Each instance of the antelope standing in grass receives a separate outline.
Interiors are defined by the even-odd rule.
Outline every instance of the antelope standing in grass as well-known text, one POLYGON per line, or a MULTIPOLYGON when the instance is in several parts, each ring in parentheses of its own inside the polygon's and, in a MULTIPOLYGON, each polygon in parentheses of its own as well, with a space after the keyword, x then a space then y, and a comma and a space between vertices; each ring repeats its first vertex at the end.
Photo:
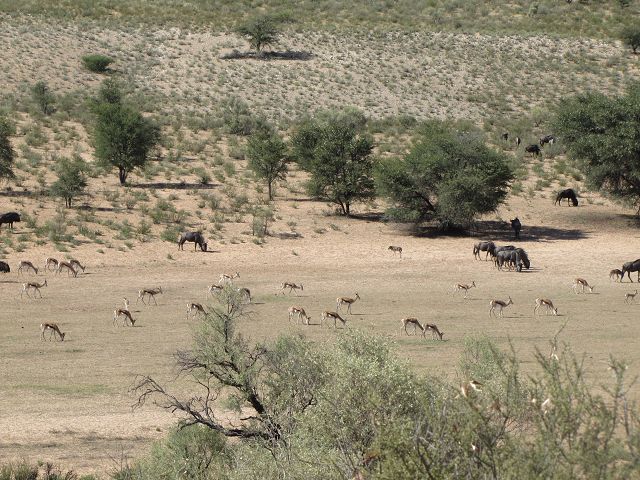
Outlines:
POLYGON ((403 251, 402 247, 398 246, 389 246, 388 249, 394 253, 394 257, 396 254, 397 253, 399 253, 400 258, 402 258, 402 251, 403 251))
POLYGON ((55 337, 59 335, 60 341, 64 341, 65 336, 66 334, 61 332, 57 324, 53 323, 43 323, 40 325, 41 333, 41 338, 43 342, 45 339, 45 331, 49 331, 50 335, 49 336, 49 341, 51 341, 52 334, 55 337))
POLYGON ((346 319, 344 319, 336 312, 327 311, 323 311, 322 313, 321 320, 321 325, 323 324, 325 320, 330 319, 328 320, 333 319, 334 323, 334 328, 337 328, 337 322, 338 320, 342 322, 343 326, 347 327, 346 326, 346 319))
POLYGON ((590 293, 593 293, 593 288, 594 290, 595 286, 590 286, 586 279, 580 278, 575 278, 572 287, 575 293, 578 294, 578 290, 580 287, 580 293, 584 293, 586 287, 587 288, 588 288, 590 293))
POLYGON ((626 293, 625 296, 625 303, 633 303, 635 300, 636 295, 637 297, 638 292, 637 288, 634 293, 626 293))
POLYGON ((139 290, 138 295, 138 297, 136 301, 137 304, 139 300, 142 300, 143 304, 146 304, 143 297, 148 296, 154 300, 155 305, 157 305, 157 302, 154 295, 161 294, 163 293, 161 286, 156 288, 150 289, 143 289, 139 290))
POLYGON ((424 335, 425 328, 417 318, 413 317, 409 317, 401 319, 401 328, 408 336, 409 334, 407 328, 411 324, 413 327, 414 336, 419 328, 424 335))
POLYGON ((251 295, 251 291, 247 288, 243 287, 239 288, 238 287, 237 291, 241 296, 248 300, 248 303, 251 303, 252 299, 251 295))
POLYGON ((70 259, 69 262, 69 264, 73 266, 76 270, 79 269, 84 273, 86 267, 81 264, 78 260, 74 259, 70 259))
POLYGON ((441 339, 442 341, 444 333, 439 330, 437 326, 438 325, 426 323, 423 326, 423 332, 422 336, 425 337, 427 331, 430 331, 432 334, 432 338, 438 337, 440 341, 441 339))
POLYGON ((68 262, 64 261, 60 261, 58 267, 56 271, 56 275, 57 274, 61 273, 63 269, 67 269, 67 271, 68 275, 72 275, 77 278, 77 272, 73 266, 68 262))
POLYGON ((296 323, 298 325, 301 319, 304 324, 309 325, 309 320, 310 322, 311 317, 307 315, 304 308, 299 306, 292 306, 288 308, 289 320, 290 321, 295 317, 297 318, 296 323))
POLYGON ((509 306, 514 304, 514 303, 509 295, 509 301, 507 302, 500 300, 495 299, 490 301, 489 315, 492 316, 492 314, 497 317, 503 317, 503 309, 509 306), (499 312, 496 314, 496 310, 499 312))
POLYGON ((34 266, 32 262, 23 260, 19 264, 18 269, 18 273, 22 274, 23 270, 29 271, 33 271, 37 276, 38 272, 38 269, 34 266))
POLYGON ((198 314, 206 315, 206 312, 204 308, 201 304, 197 303, 187 303, 187 319, 189 318, 192 313, 194 316, 198 314))
POLYGON ((208 295, 215 295, 221 293, 224 289, 223 285, 213 284, 209 286, 207 292, 208 295))
POLYGON ((220 275, 219 282, 217 282, 221 285, 223 285, 229 283, 233 283, 233 279, 235 278, 239 278, 240 276, 238 272, 233 273, 235 274, 228 274, 224 273, 220 275))
POLYGON ((621 281, 623 273, 622 272, 620 269, 612 269, 609 274, 610 280, 618 282, 621 281))
POLYGON ((338 297, 336 300, 336 310, 339 311, 341 306, 343 305, 347 305, 347 313, 351 314, 351 308, 354 303, 358 300, 360 299, 359 294, 355 292, 355 298, 347 297, 338 297))
POLYGON ((128 320, 133 328, 134 325, 136 320, 134 319, 128 309, 124 309, 118 308, 114 310, 113 321, 114 325, 117 325, 117 321, 120 316, 124 317, 123 320, 123 326, 126 326, 128 320))
POLYGON ((471 288, 476 287, 475 281, 471 281, 473 282, 470 284, 464 284, 458 283, 454 284, 453 289, 453 293, 455 294, 456 293, 464 290, 465 294, 464 293, 464 298, 468 298, 468 293, 471 288))
POLYGON ((298 284, 290 282, 283 282, 281 285, 281 289, 283 294, 285 289, 289 288, 289 294, 293 291, 295 291, 296 296, 297 294, 297 290, 304 291, 304 288, 302 284, 298 284))
POLYGON ((40 290, 42 288, 47 286, 47 281, 46 278, 44 282, 40 284, 36 282, 31 282, 25 283, 22 285, 22 289, 20 295, 22 299, 24 293, 26 293, 28 297, 30 297, 29 290, 33 289, 34 291, 34 299, 36 291, 40 296, 40 298, 42 298, 42 294, 40 290))
POLYGON ((558 316, 557 310, 554 306, 552 301, 548 299, 541 298, 537 298, 535 301, 536 304, 534 308, 534 315, 536 315, 539 308, 541 307, 545 307, 546 309, 547 316, 550 310, 554 315, 558 316))
POLYGON ((57 269, 59 265, 59 261, 52 257, 50 257, 46 259, 45 265, 44 269, 50 271, 52 266, 54 271, 57 270, 57 269))

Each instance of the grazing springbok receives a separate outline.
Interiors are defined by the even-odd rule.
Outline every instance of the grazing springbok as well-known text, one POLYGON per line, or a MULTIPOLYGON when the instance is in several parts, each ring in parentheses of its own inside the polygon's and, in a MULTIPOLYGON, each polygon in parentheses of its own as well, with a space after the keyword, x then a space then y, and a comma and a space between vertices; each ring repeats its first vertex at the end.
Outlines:
POLYGON ((163 293, 161 286, 156 288, 148 289, 143 289, 139 290, 138 295, 138 297, 136 301, 137 304, 139 300, 142 300, 143 304, 146 304, 143 297, 148 296, 155 301, 154 302, 157 306, 157 302, 154 295, 161 294, 163 293))
POLYGON ((464 398, 467 398, 471 392, 482 392, 482 388, 483 384, 473 379, 468 382, 463 384, 462 384, 460 388, 461 394, 464 398))
POLYGON ((295 317, 297 318, 296 323, 298 325, 301 319, 304 325, 309 325, 311 317, 307 315, 304 308, 299 306, 292 306, 288 308, 289 320, 290 321, 295 317))
POLYGON ((50 271, 52 266, 54 271, 58 268, 59 264, 58 260, 52 257, 50 257, 46 259, 45 265, 44 269, 50 271))
POLYGON ((495 299, 490 301, 489 317, 493 315, 497 317, 503 317, 503 309, 509 306, 514 304, 514 303, 509 295, 509 301, 507 302, 500 300, 495 299), (496 314, 496 310, 499 312, 496 314))
POLYGON ((240 276, 238 272, 233 273, 235 274, 227 274, 225 273, 221 274, 218 282, 221 286, 222 285, 229 283, 233 283, 233 279, 236 278, 240 278, 240 276))
POLYGON ((621 270, 617 269, 614 269, 610 271, 609 276, 610 280, 618 282, 621 281, 622 277, 623 274, 621 270))
POLYGON ((18 273, 20 273, 20 274, 25 270, 29 271, 29 270, 33 271, 37 276, 38 272, 38 269, 34 266, 32 262, 24 260, 19 263, 18 269, 18 273))
POLYGON ((413 334, 415 335, 419 328, 424 335, 425 328, 416 317, 408 317, 401 319, 401 328, 408 336, 409 334, 407 329, 408 325, 413 325, 413 334))
POLYGON ((244 287, 242 287, 237 289, 238 294, 248 300, 248 304, 252 302, 251 292, 248 288, 244 287))
POLYGON ((534 315, 536 315, 539 308, 541 307, 545 307, 546 309, 547 316, 550 310, 554 315, 558 316, 557 310, 554 306, 552 301, 548 299, 540 298, 535 299, 534 315))
POLYGON ((302 284, 298 284, 290 282, 283 282, 281 285, 281 290, 283 294, 285 289, 289 288, 289 294, 293 291, 295 291, 296 296, 297 294, 297 290, 305 291, 304 290, 304 288, 302 284))
POLYGON ((444 339, 443 338, 444 332, 442 332, 438 329, 437 325, 433 324, 426 323, 422 326, 424 327, 423 331, 422 336, 425 337, 427 331, 430 331, 432 335, 432 338, 438 337, 440 341, 444 339))
POLYGON ((128 320, 133 328, 134 325, 136 320, 134 319, 133 318, 129 310, 125 309, 118 308, 114 310, 113 321, 114 325, 117 325, 117 321, 120 316, 124 317, 123 320, 123 326, 126 326, 128 320))
POLYGON ((626 293, 625 296, 625 303, 629 303, 629 301, 634 302, 636 297, 638 293, 638 291, 636 288, 635 292, 631 293, 626 293))
POLYGON ((473 282, 470 284, 464 284, 458 283, 454 284, 453 288, 453 292, 454 294, 461 291, 465 290, 464 299, 468 298, 468 293, 471 288, 476 287, 475 281, 471 281, 473 282))
POLYGON ((590 293, 593 293, 593 288, 594 290, 595 286, 590 286, 586 279, 580 278, 575 278, 573 283, 572 286, 573 289, 576 294, 580 293, 584 293, 586 287, 587 288, 588 288, 590 293), (580 292, 578 292, 579 287, 580 288, 580 292))
POLYGON ((399 253, 400 258, 402 258, 402 251, 403 251, 402 247, 398 246, 389 246, 388 249, 394 253, 394 257, 396 254, 397 253, 399 253))
POLYGON ((56 275, 57 274, 61 273, 63 269, 67 269, 68 276, 72 275, 77 278, 77 272, 73 266, 68 262, 64 261, 60 261, 58 267, 56 271, 56 275))
POLYGON ((480 260, 481 256, 480 252, 486 252, 485 257, 485 261, 487 260, 490 253, 493 257, 496 246, 494 242, 490 241, 483 241, 474 245, 473 250, 474 258, 480 260))
POLYGON ((34 291, 34 299, 36 291, 40 296, 42 299, 42 295, 40 289, 47 286, 47 281, 45 278, 45 281, 41 284, 34 282, 23 283, 22 288, 20 295, 22 299, 24 293, 26 293, 28 297, 30 297, 29 290, 33 289, 34 291))
POLYGON ((49 341, 51 341, 52 334, 55 337, 59 335, 60 341, 64 341, 65 333, 62 333, 60 329, 57 324, 53 323, 43 323, 40 325, 41 333, 41 338, 43 342, 45 339, 45 331, 49 331, 50 335, 49 336, 49 341))
POLYGON ((577 196, 574 190, 570 188, 558 192, 553 205, 561 205, 562 199, 567 199, 567 204, 568 206, 572 205, 577 207, 579 203, 577 196))
POLYGON ((212 284, 211 286, 210 284, 207 291, 208 295, 215 295, 220 293, 224 290, 224 286, 216 284, 212 284))
POLYGON ((204 308, 201 304, 197 303, 187 303, 187 319, 189 318, 192 313, 194 317, 195 316, 199 314, 206 315, 206 312, 204 308))
POLYGON ((354 303, 358 300, 360 299, 359 294, 355 292, 355 298, 347 297, 338 297, 336 300, 336 310, 339 311, 341 306, 343 305, 347 305, 347 313, 351 314, 351 308, 354 303))
POLYGON ((638 272, 638 280, 640 283, 640 259, 630 262, 624 263, 621 270, 622 274, 620 282, 623 281, 625 272, 628 276, 630 281, 633 282, 630 275, 631 272, 638 272))
POLYGON ((347 327, 346 326, 346 324, 347 320, 342 318, 337 312, 328 311, 324 311, 322 312, 321 321, 321 325, 323 325, 324 321, 328 319, 333 319, 334 323, 334 328, 337 328, 337 322, 338 320, 342 322, 343 326, 347 327))
POLYGON ((85 271, 86 267, 81 264, 78 260, 74 259, 70 259, 69 262, 69 264, 73 266, 76 270, 78 269, 82 270, 83 274, 85 271))

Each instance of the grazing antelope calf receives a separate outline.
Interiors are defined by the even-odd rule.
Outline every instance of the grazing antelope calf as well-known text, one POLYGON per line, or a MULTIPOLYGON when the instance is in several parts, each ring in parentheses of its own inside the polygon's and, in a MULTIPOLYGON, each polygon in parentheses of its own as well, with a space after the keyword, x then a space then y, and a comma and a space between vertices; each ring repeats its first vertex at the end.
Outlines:
POLYGON ((593 288, 594 290, 595 286, 590 286, 586 279, 580 278, 575 278, 572 287, 575 293, 578 294, 578 288, 582 289, 581 290, 580 293, 584 293, 585 288, 588 288, 590 293, 593 293, 593 288))
POLYGON ((155 305, 157 305, 157 302, 155 298, 155 295, 163 293, 162 289, 163 288, 159 287, 158 288, 148 289, 143 289, 139 290, 138 295, 138 297, 136 301, 137 304, 139 300, 142 300, 143 304, 146 304, 143 297, 148 296, 154 300, 155 305))
POLYGON ((18 272, 20 274, 25 270, 29 271, 29 270, 33 271, 37 276, 38 272, 38 269, 29 261, 24 261, 24 260, 19 263, 18 272))
POLYGON ((413 317, 409 317, 401 319, 401 328, 408 336, 409 334, 407 329, 408 325, 413 325, 413 330, 415 336, 417 329, 421 330, 422 334, 424 334, 425 330, 424 326, 421 323, 417 318, 413 317))
POLYGON ((490 301, 490 306, 489 315, 491 316, 492 314, 497 317, 503 317, 503 309, 509 306, 514 304, 514 303, 509 295, 509 301, 505 302, 501 300, 497 300, 495 299, 490 301), (496 314, 495 310, 498 310, 498 314, 496 314))
POLYGON ((339 311, 341 306, 343 305, 347 305, 347 313, 351 314, 351 308, 354 303, 360 298, 358 293, 355 293, 355 298, 345 297, 338 297, 336 300, 336 310, 339 311))
POLYGON ((221 285, 228 283, 233 283, 233 279, 235 278, 239 278, 240 276, 238 272, 235 272, 235 274, 228 274, 224 273, 220 275, 219 282, 217 282, 221 285))
POLYGON ((297 317, 296 324, 299 324, 300 320, 302 320, 303 324, 309 325, 309 320, 310 322, 311 317, 307 315, 303 307, 297 306, 292 306, 288 308, 289 318, 289 322, 295 317, 297 317), (306 319, 306 324, 305 322, 306 319))
POLYGON ((49 331, 50 335, 49 336, 49 341, 51 341, 51 336, 56 337, 56 333, 60 337, 60 341, 64 341, 65 336, 66 334, 61 332, 57 324, 53 323, 43 323, 40 325, 41 333, 41 337, 43 342, 45 339, 45 331, 49 331))
POLYGON ((346 324, 347 320, 342 318, 337 312, 325 311, 322 312, 321 321, 321 325, 323 324, 325 320, 330 319, 328 320, 333 319, 334 323, 334 328, 337 328, 337 322, 338 320, 342 322, 343 326, 347 327, 346 326, 346 324))
POLYGON ((44 269, 50 271, 52 266, 54 271, 58 268, 59 264, 58 260, 52 257, 50 257, 46 259, 45 265, 44 269))
POLYGON ((65 261, 60 261, 58 267, 56 271, 56 275, 57 274, 61 273, 63 269, 67 269, 67 271, 68 275, 72 275, 77 278, 77 272, 73 266, 69 263, 65 261))
POLYGON ((117 325, 117 319, 122 316, 123 317, 123 326, 126 326, 128 320, 133 328, 134 325, 136 320, 132 318, 132 316, 128 309, 123 309, 119 308, 115 310, 114 309, 113 321, 114 325, 117 325))
POLYGON ((549 311, 551 311, 554 315, 558 316, 557 310, 554 306, 551 300, 542 298, 537 298, 535 301, 536 304, 534 310, 534 315, 536 315, 539 308, 542 307, 546 307, 546 314, 548 315, 549 311))
POLYGON ((69 262, 75 269, 80 269, 84 273, 86 267, 81 264, 78 260, 74 259, 70 259, 69 262))
POLYGON ((471 288, 476 287, 475 281, 471 281, 473 282, 470 284, 464 284, 458 283, 454 284, 453 288, 453 292, 454 294, 463 290, 465 291, 464 298, 468 298, 468 293, 471 288))
POLYGON ((396 254, 397 253, 399 253, 401 259, 402 257, 402 251, 403 251, 402 247, 398 246, 389 246, 388 249, 394 253, 394 257, 396 254))
POLYGON ((302 284, 297 284, 290 282, 284 282, 281 284, 281 288, 283 295, 285 289, 289 288, 289 294, 293 291, 295 291, 296 296, 297 294, 297 290, 305 291, 304 290, 304 288, 302 284))
POLYGON ((22 288, 20 295, 22 299, 24 293, 26 293, 28 297, 30 297, 29 292, 30 288, 34 290, 34 299, 36 291, 40 296, 40 298, 42 298, 42 294, 41 293, 40 288, 47 286, 47 281, 45 278, 45 281, 41 284, 34 282, 23 283, 22 288))
POLYGON ((616 281, 617 282, 621 281, 623 274, 621 270, 619 269, 612 269, 609 274, 610 280, 616 281))
POLYGON ((425 323, 423 327, 423 332, 422 336, 424 337, 425 336, 427 331, 431 331, 432 335, 432 338, 438 337, 440 341, 444 339, 443 338, 444 332, 442 332, 438 329, 437 325, 433 324, 425 323))
POLYGON ((625 296, 625 303, 629 303, 629 301, 634 302, 636 297, 638 293, 638 291, 636 288, 635 292, 631 293, 626 293, 625 296))
POLYGON ((198 314, 206 315, 206 312, 204 308, 201 304, 197 303, 187 303, 187 320, 192 313, 193 313, 194 316, 198 314))

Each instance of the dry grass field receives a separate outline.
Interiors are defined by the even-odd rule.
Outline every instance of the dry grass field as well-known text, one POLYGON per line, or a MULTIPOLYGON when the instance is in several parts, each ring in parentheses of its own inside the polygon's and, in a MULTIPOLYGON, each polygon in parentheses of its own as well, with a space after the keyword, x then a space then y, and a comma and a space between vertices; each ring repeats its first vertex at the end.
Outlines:
MULTIPOLYGON (((0 211, 21 211, 24 221, 0 232, 0 256, 12 266, 12 272, 0 277, 0 432, 0 462, 18 458, 52 461, 82 473, 105 473, 148 450, 153 440, 164 436, 178 418, 149 405, 134 411, 130 388, 137 374, 149 374, 169 382, 175 377, 172 354, 190 346, 195 319, 186 319, 186 302, 207 302, 206 288, 224 272, 240 272, 236 285, 250 288, 255 301, 247 307, 245 334, 253 340, 270 340, 281 334, 304 334, 315 340, 331 342, 339 332, 319 324, 321 310, 334 308, 336 296, 360 295, 347 326, 387 337, 418 371, 455 378, 458 357, 468 336, 487 335, 505 349, 512 341, 526 371, 536 347, 546 352, 550 339, 564 326, 559 338, 584 356, 595 389, 608 377, 608 355, 625 358, 633 375, 640 373, 640 354, 633 340, 639 336, 638 304, 625 304, 624 295, 638 285, 611 283, 607 272, 637 257, 638 222, 633 212, 583 188, 581 176, 563 156, 561 145, 541 163, 500 144, 522 164, 507 204, 482 222, 476 237, 418 236, 401 226, 380 221, 383 204, 360 205, 357 218, 338 218, 325 203, 310 201, 303 192, 304 175, 294 169, 287 183, 278 187, 270 236, 263 240, 250 234, 255 209, 264 206, 264 191, 246 168, 243 139, 225 134, 217 122, 219 101, 236 95, 254 110, 285 128, 299 115, 328 107, 357 106, 374 120, 401 115, 466 119, 484 128, 495 143, 503 127, 524 133, 525 143, 543 132, 533 117, 566 96, 589 89, 615 94, 639 76, 637 60, 616 41, 584 38, 521 37, 511 34, 289 31, 276 48, 312 53, 306 61, 221 60, 220 55, 247 45, 232 34, 187 29, 58 22, 6 15, 0 23, 0 40, 3 46, 0 113, 11 112, 19 130, 14 139, 17 179, 0 193, 0 211), (74 209, 61 209, 62 202, 42 194, 55 178, 52 168, 58 157, 78 154, 92 164, 85 99, 93 95, 102 78, 81 69, 81 55, 102 52, 115 57, 114 74, 131 86, 131 96, 163 125, 163 141, 156 160, 131 176, 128 188, 118 187, 115 174, 91 170, 88 192, 74 209), (512 243, 506 221, 517 215, 524 225, 520 245, 529 253, 533 269, 521 273, 497 271, 491 263, 473 260, 472 244, 482 238, 512 243), (79 259, 88 269, 76 278, 45 273, 17 275, 17 262, 29 258, 40 268, 48 256, 79 259), (28 88, 42 78, 57 96, 57 112, 48 118, 35 114, 28 88), (438 325, 444 333, 444 342, 401 334, 400 319, 411 315, 438 325), (177 230, 203 228, 211 252, 178 251, 174 240, 177 230), (552 206, 552 191, 569 186, 583 189, 579 208, 552 206), (136 327, 113 327, 112 313, 125 296, 132 301, 136 327), (20 298, 21 282, 47 278, 42 299, 20 298), (39 323, 56 322, 67 335, 64 342, 41 341, 39 323), (299 303, 313 316, 310 326, 289 324, 286 308, 299 303), (535 297, 552 298, 560 316, 533 316, 535 297), (138 288, 163 286, 156 305, 135 304, 138 288), (514 299, 502 320, 488 317, 490 299, 514 299), (593 294, 575 295, 570 286, 577 275, 597 286, 593 294), (468 299, 451 293, 453 283, 476 281, 468 299), (283 280, 303 283, 299 296, 279 294, 283 280), (405 249, 402 260, 386 249, 399 244, 405 249), (293 232, 301 234, 295 239, 282 238, 293 232)), ((400 154, 409 148, 409 133, 386 130, 376 135, 376 154, 400 154)), ((187 393, 191 385, 179 383, 176 388, 187 393)), ((640 399, 637 385, 631 394, 640 399)))

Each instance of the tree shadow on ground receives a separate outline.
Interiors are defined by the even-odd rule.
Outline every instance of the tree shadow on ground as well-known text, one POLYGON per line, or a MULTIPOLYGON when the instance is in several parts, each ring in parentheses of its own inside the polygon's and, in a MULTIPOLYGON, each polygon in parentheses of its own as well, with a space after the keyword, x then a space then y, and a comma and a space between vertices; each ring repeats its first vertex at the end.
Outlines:
POLYGON ((312 59, 316 56, 310 52, 304 51, 294 51, 290 50, 282 51, 264 51, 260 52, 250 51, 240 51, 235 49, 230 52, 224 54, 220 56, 220 60, 236 60, 251 59, 268 61, 273 60, 284 60, 307 61, 312 59))
POLYGON ((580 229, 570 228, 562 228, 532 225, 524 225, 520 233, 520 239, 515 239, 513 230, 511 230, 510 225, 505 222, 495 221, 485 221, 477 223, 477 228, 472 232, 472 236, 479 237, 504 242, 544 242, 556 240, 578 240, 588 238, 589 232, 580 229))
POLYGON ((195 190, 204 190, 213 189, 220 186, 217 184, 204 184, 200 183, 172 182, 154 182, 152 183, 141 183, 129 184, 128 186, 132 188, 150 188, 154 189, 195 190))

